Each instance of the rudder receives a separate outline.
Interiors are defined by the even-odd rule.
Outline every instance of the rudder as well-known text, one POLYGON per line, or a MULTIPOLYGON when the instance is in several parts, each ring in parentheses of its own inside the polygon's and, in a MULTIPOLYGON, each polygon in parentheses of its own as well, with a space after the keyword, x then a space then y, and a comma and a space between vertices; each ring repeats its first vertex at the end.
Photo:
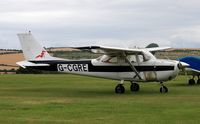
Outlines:
POLYGON ((32 35, 30 31, 29 33, 23 33, 17 34, 20 41, 24 56, 26 60, 48 60, 53 59, 53 57, 49 55, 47 51, 38 43, 32 35))

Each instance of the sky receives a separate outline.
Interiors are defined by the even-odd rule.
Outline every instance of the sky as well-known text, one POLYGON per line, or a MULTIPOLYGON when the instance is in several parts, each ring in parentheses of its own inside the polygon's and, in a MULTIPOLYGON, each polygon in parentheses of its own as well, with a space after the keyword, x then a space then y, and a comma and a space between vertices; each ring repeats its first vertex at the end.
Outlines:
POLYGON ((5 0, 0 2, 0 49, 6 48, 19 49, 21 48, 16 34, 31 31, 35 38, 45 47, 57 47, 80 46, 99 45, 125 47, 144 47, 151 43, 156 43, 160 46, 168 46, 176 48, 196 48, 200 47, 200 1, 196 0, 5 0))

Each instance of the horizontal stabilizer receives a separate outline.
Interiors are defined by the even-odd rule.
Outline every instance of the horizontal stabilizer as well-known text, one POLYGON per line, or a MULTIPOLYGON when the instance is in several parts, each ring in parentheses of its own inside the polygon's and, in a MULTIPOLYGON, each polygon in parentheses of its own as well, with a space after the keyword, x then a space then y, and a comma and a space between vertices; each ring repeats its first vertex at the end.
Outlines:
POLYGON ((27 61, 22 61, 15 63, 24 68, 28 67, 41 66, 51 66, 48 64, 37 64, 27 61))

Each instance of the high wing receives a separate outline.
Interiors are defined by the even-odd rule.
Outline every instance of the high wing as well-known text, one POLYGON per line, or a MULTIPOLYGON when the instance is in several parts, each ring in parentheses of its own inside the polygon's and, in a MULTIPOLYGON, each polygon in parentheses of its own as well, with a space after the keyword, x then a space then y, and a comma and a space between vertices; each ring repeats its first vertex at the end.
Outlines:
POLYGON ((118 54, 122 52, 137 53, 139 53, 143 51, 139 49, 135 49, 123 48, 114 47, 100 46, 87 46, 85 47, 76 47, 76 49, 85 50, 92 50, 90 51, 94 53, 107 54, 118 54))
POLYGON ((86 50, 90 50, 94 53, 110 54, 118 54, 122 52, 126 52, 127 54, 132 53, 139 53, 147 51, 152 52, 163 50, 171 48, 169 47, 164 47, 148 48, 132 48, 134 49, 130 48, 125 48, 115 47, 99 46, 87 46, 85 47, 76 47, 76 49, 80 49, 80 50, 84 49, 86 50))
POLYGON ((186 56, 188 57, 184 57, 179 59, 180 61, 188 64, 189 65, 186 69, 186 71, 194 73, 199 75, 200 73, 200 58, 199 57, 191 56, 186 56))
POLYGON ((172 48, 170 47, 156 47, 152 48, 145 48, 146 50, 150 52, 154 52, 166 50, 172 48))

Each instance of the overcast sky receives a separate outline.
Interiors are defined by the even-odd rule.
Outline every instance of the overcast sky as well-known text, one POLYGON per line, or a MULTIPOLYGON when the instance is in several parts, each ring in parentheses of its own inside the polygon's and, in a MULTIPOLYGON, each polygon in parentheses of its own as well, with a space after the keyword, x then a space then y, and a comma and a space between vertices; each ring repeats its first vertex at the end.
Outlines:
POLYGON ((161 46, 182 47, 200 47, 200 0, 5 0, 0 2, 0 48, 21 48, 16 35, 18 33, 27 32, 31 30, 36 39, 41 42, 41 44, 47 47, 58 46, 64 47, 68 46, 101 45, 130 47, 139 46, 141 47, 153 42, 157 43, 161 46))

